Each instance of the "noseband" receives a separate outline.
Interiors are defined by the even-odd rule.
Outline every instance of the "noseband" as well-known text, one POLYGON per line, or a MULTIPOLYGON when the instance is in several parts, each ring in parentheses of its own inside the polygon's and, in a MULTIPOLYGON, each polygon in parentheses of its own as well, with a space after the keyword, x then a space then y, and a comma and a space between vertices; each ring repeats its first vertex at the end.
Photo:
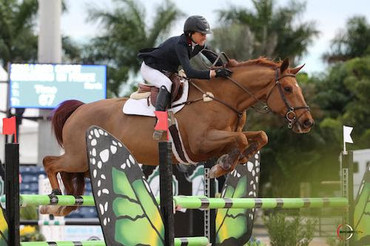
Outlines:
POLYGON ((285 77, 292 77, 296 78, 296 74, 286 74, 279 77, 279 70, 278 68, 274 71, 276 71, 275 80, 275 84, 274 86, 269 92, 266 99, 266 103, 269 108, 268 101, 272 92, 276 86, 278 88, 281 98, 283 101, 286 107, 287 111, 285 115, 286 120, 287 118, 288 124, 288 128, 292 128, 293 125, 298 122, 299 118, 303 115, 303 113, 297 117, 295 111, 301 109, 305 109, 306 111, 310 111, 310 107, 307 105, 296 107, 291 106, 286 97, 283 91, 282 84, 281 86, 280 80, 285 77))

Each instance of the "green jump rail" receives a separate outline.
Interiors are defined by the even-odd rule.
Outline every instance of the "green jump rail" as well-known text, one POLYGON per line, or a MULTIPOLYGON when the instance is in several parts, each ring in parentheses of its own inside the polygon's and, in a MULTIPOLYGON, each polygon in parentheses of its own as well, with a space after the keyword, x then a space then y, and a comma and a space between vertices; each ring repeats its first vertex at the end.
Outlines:
POLYGON ((288 209, 293 208, 303 208, 308 207, 312 208, 329 207, 349 207, 348 199, 340 197, 326 198, 207 198, 184 196, 178 196, 173 198, 176 205, 182 208, 193 209, 204 209, 241 208, 245 209, 252 208, 263 208, 267 209, 278 208, 288 209))
MULTIPOLYGON (((287 209, 292 208, 301 208, 310 207, 314 208, 327 207, 347 207, 349 203, 347 198, 339 197, 317 198, 211 198, 195 196, 174 196, 173 200, 176 206, 189 209, 211 209, 234 208, 263 208, 267 209, 276 208, 283 208, 287 209)), ((95 206, 94 199, 92 196, 83 196, 61 195, 54 196, 42 195, 20 195, 20 206, 31 205, 50 205, 73 206, 95 206)), ((1 196, 1 202, 5 202, 5 196, 1 196)))
MULTIPOLYGON (((21 246, 51 246, 49 245, 58 246, 74 246, 78 245, 83 246, 106 246, 105 242, 103 241, 77 241, 79 242, 73 241, 54 241, 52 242, 23 242, 22 241, 21 246)), ((183 237, 181 238, 175 238, 174 243, 175 246, 181 246, 185 245, 190 246, 205 246, 209 245, 209 240, 205 237, 183 237)))

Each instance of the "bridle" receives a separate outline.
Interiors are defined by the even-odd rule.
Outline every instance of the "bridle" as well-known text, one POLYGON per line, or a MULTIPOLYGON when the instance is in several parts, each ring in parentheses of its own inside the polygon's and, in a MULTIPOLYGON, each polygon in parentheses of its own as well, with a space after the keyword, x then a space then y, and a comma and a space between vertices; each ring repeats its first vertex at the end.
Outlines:
POLYGON ((278 88, 281 98, 286 106, 287 112, 285 113, 285 117, 288 122, 288 128, 292 128, 293 125, 298 122, 299 118, 303 115, 303 113, 297 117, 296 112, 294 111, 301 109, 306 109, 306 111, 310 111, 310 107, 307 105, 296 107, 291 106, 286 97, 283 91, 282 84, 281 86, 280 80, 285 77, 292 77, 296 78, 296 74, 286 74, 279 77, 279 70, 280 69, 276 68, 275 77, 275 84, 271 89, 267 95, 266 100, 266 104, 269 108, 268 103, 268 101, 272 92, 276 86, 278 88))
MULTIPOLYGON (((285 74, 279 77, 279 68, 276 68, 275 77, 275 82, 274 86, 270 90, 268 94, 267 93, 266 101, 264 102, 256 97, 249 89, 241 84, 237 81, 230 77, 226 78, 232 82, 246 93, 250 95, 256 102, 260 102, 267 105, 264 108, 264 113, 269 111, 273 112, 268 105, 268 101, 275 87, 277 87, 280 93, 281 98, 286 106, 287 111, 285 114, 285 118, 288 122, 288 128, 292 128, 294 124, 296 124, 303 113, 297 117, 296 110, 303 109, 310 111, 309 105, 307 105, 296 107, 291 106, 286 97, 283 91, 282 86, 280 82, 281 79, 287 77, 292 77, 296 78, 296 74, 285 74)), ((224 105, 233 111, 237 114, 238 120, 236 125, 236 129, 238 127, 240 120, 244 113, 244 110, 240 111, 231 105, 221 100, 206 92, 198 86, 195 83, 188 79, 190 84, 191 84, 198 90, 206 97, 210 98, 224 105)), ((202 98, 196 100, 188 101, 172 106, 172 107, 176 107, 184 104, 187 105, 202 100, 202 98)), ((262 111, 256 110, 258 112, 262 111)))
MULTIPOLYGON (((296 74, 285 74, 279 77, 279 68, 275 68, 275 85, 272 87, 267 95, 265 103, 262 102, 262 104, 266 104, 263 108, 263 110, 256 108, 252 106, 257 112, 265 113, 270 111, 273 112, 268 105, 268 101, 271 94, 274 88, 278 87, 280 95, 287 109, 285 117, 288 122, 288 128, 292 128, 294 124, 296 124, 303 113, 297 117, 295 111, 301 109, 306 109, 306 111, 310 111, 310 107, 307 105, 296 107, 292 107, 289 103, 283 91, 282 84, 281 86, 280 80, 285 77, 292 77, 296 78, 296 74)), ((244 91, 254 98, 256 102, 261 102, 256 96, 245 87, 230 77, 227 78, 231 81, 244 91)), ((223 57, 228 61, 230 60, 227 55, 223 52, 217 55, 217 54, 213 52, 217 57, 212 66, 215 67, 217 62, 223 57)), ((240 114, 238 112, 238 117, 240 114)), ((207 50, 211 52, 213 51, 207 50)), ((232 110, 236 111, 235 109, 232 110)))
MULTIPOLYGON (((260 102, 265 105, 263 108, 263 112, 269 112, 269 111, 273 112, 269 106, 268 101, 275 87, 277 87, 279 91, 281 97, 286 107, 287 111, 285 114, 285 118, 288 122, 288 128, 292 128, 294 124, 296 124, 301 116, 305 113, 303 113, 297 117, 297 116, 295 111, 301 109, 306 109, 306 111, 310 111, 310 107, 307 105, 296 107, 291 106, 286 97, 283 91, 282 84, 281 86, 280 80, 286 77, 292 77, 296 78, 296 74, 285 74, 279 77, 279 67, 275 69, 275 83, 273 87, 272 87, 267 95, 265 103, 259 99, 246 87, 230 77, 226 78, 232 82, 246 93, 250 95, 256 102, 260 102)), ((237 114, 238 120, 236 126, 236 130, 238 126, 240 121, 240 120, 244 113, 244 111, 239 111, 234 107, 227 103, 219 99, 208 93, 203 90, 189 79, 185 77, 189 82, 191 84, 202 93, 203 93, 203 97, 207 97, 220 103, 224 105, 233 111, 237 114)), ((197 102, 202 100, 202 98, 194 100, 188 101, 171 106, 176 107, 184 104, 187 105, 192 103, 197 102)), ((229 59, 226 54, 222 52, 222 53, 217 56, 217 58, 211 67, 214 67, 218 60, 223 56, 229 61, 229 59)), ((254 109, 258 112, 262 112, 261 109, 254 109)))

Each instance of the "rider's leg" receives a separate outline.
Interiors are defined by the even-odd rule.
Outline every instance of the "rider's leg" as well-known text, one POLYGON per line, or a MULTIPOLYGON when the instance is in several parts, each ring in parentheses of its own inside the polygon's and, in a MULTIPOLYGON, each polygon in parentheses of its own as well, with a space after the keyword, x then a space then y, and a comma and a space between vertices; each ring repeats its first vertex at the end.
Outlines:
MULTIPOLYGON (((172 83, 172 82, 168 77, 158 70, 154 69, 147 65, 143 62, 140 70, 143 77, 146 81, 153 85, 154 85, 160 89, 159 94, 158 92, 156 107, 156 111, 166 111, 167 108, 170 101, 170 94, 172 83)), ((158 140, 162 137, 162 135, 163 131, 154 131, 153 135, 153 139, 158 140)))
POLYGON ((160 86, 165 86, 169 92, 171 91, 172 83, 172 81, 164 74, 160 71, 153 68, 145 64, 145 62, 143 62, 141 66, 140 73, 141 71, 142 76, 148 83, 157 87, 158 88, 162 87, 160 86))
POLYGON ((165 86, 161 86, 159 89, 159 92, 157 98, 155 109, 157 111, 166 111, 167 108, 171 98, 171 94, 170 93, 165 86))
MULTIPOLYGON (((170 93, 165 86, 161 86, 157 97, 155 109, 157 111, 166 111, 169 104, 170 103, 171 95, 170 93)), ((159 130, 155 130, 153 134, 153 138, 154 140, 158 140, 162 138, 163 131, 159 130)))

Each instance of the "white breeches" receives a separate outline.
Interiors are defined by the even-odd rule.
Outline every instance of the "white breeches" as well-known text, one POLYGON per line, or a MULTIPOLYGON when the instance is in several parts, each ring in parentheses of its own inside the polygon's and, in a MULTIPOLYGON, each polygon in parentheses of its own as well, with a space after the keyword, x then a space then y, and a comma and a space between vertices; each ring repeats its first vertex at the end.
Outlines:
POLYGON ((163 85, 164 86, 166 87, 169 92, 171 92, 172 81, 165 75, 161 72, 160 71, 150 67, 145 64, 145 62, 142 62, 141 69, 140 69, 142 76, 146 81, 155 86, 159 88, 163 85))

